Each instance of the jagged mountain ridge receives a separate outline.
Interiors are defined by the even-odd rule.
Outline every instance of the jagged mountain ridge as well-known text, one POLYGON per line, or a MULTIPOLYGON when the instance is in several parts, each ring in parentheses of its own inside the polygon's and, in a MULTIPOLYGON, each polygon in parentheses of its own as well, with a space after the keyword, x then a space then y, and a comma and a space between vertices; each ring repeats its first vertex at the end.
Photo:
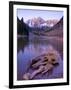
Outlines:
POLYGON ((46 27, 46 30, 37 32, 38 31, 33 31, 33 33, 35 33, 37 35, 50 36, 63 36, 63 17, 59 20, 60 21, 56 23, 58 24, 56 24, 48 30, 46 27))
POLYGON ((50 31, 47 31, 46 35, 49 36, 63 36, 63 17, 62 17, 59 22, 50 29, 50 31))
POLYGON ((46 21, 42 18, 40 17, 36 17, 38 18, 33 18, 26 21, 26 24, 30 26, 31 27, 42 27, 44 26, 51 27, 53 26, 59 21, 55 19, 51 20, 46 20, 46 21))
POLYGON ((40 35, 52 36, 57 35, 61 35, 62 37, 63 33, 63 30, 62 32, 63 28, 63 16, 58 23, 57 21, 57 25, 56 23, 53 27, 50 28, 45 26, 46 27, 43 26, 42 28, 34 27, 33 28, 29 27, 29 25, 24 22, 23 19, 23 17, 20 21, 18 17, 17 20, 17 30, 18 34, 25 35, 29 35, 29 32, 32 32, 33 34, 40 35))

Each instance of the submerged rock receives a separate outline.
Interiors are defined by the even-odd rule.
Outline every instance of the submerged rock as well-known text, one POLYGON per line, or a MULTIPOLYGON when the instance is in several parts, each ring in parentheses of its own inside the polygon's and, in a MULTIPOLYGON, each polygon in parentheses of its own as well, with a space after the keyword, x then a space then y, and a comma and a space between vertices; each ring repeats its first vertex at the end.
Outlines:
POLYGON ((30 73, 25 73, 23 76, 24 81, 25 80, 29 80, 30 78, 30 73))
POLYGON ((38 74, 43 75, 44 73, 44 75, 55 68, 55 66, 58 66, 59 64, 59 60, 61 60, 59 53, 51 47, 50 47, 46 54, 41 55, 33 59, 30 65, 29 69, 33 69, 34 70, 30 73, 28 69, 27 73, 24 74, 23 79, 28 80, 34 79, 38 74))

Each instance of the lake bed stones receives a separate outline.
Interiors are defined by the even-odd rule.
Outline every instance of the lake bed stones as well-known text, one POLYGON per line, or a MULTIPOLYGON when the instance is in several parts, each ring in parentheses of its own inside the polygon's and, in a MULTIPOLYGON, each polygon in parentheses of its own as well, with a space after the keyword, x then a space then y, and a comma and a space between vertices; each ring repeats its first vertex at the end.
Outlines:
POLYGON ((46 64, 50 65, 48 64, 58 65, 58 56, 54 53, 51 52, 40 56, 39 56, 33 60, 32 61, 31 66, 34 70, 35 69, 39 68, 39 66, 44 65, 48 65, 46 64))
POLYGON ((32 59, 32 61, 29 68, 34 70, 33 71, 32 73, 29 73, 28 70, 26 74, 24 74, 23 79, 26 80, 31 80, 35 78, 35 76, 37 76, 39 74, 43 75, 47 73, 55 68, 55 66, 58 66, 59 64, 59 60, 61 60, 61 58, 58 52, 51 47, 50 47, 48 51, 46 51, 48 52, 41 55, 36 57, 37 58, 32 59))
POLYGON ((30 78, 30 73, 25 73, 23 76, 24 81, 25 80, 29 80, 30 78))

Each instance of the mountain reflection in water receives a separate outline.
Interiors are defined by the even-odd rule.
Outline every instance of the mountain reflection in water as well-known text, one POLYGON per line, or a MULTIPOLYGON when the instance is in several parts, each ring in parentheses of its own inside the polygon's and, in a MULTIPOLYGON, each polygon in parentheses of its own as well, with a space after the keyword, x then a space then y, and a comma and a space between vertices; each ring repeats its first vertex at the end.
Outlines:
POLYGON ((41 37, 42 36, 39 37, 37 36, 33 38, 29 38, 29 41, 27 37, 18 37, 17 39, 18 43, 17 48, 17 79, 19 80, 23 80, 23 76, 24 74, 27 70, 27 68, 28 70, 31 63, 32 59, 36 58, 38 56, 45 54, 47 54, 48 49, 49 51, 49 47, 55 48, 53 49, 55 50, 59 53, 57 54, 60 54, 59 66, 54 69, 52 73, 48 76, 47 75, 47 74, 43 76, 39 75, 34 79, 43 79, 58 78, 62 78, 63 76, 63 43, 62 39, 64 38, 60 37, 43 37, 45 36, 41 37))

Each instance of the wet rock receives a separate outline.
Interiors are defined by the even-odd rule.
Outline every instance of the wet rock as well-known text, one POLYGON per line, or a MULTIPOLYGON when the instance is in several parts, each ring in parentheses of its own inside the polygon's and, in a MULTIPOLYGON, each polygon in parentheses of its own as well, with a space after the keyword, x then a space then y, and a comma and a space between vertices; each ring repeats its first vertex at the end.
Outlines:
POLYGON ((35 58, 33 62, 35 63, 31 63, 31 67, 34 69, 40 68, 38 67, 42 65, 48 65, 46 64, 50 65, 48 64, 57 65, 58 65, 58 56, 54 53, 50 52, 52 53, 45 54, 44 56, 42 55, 37 57, 37 59, 39 60, 35 61, 36 60, 35 58))
MULTIPOLYGON (((56 51, 51 47, 50 47, 47 53, 39 56, 33 59, 30 65, 30 69, 33 69, 33 72, 31 73, 25 73, 23 77, 24 80, 28 80, 36 78, 34 77, 37 76, 39 74, 43 75, 47 73, 55 68, 55 66, 58 66, 59 65, 59 61, 58 61, 60 58, 60 56, 58 52, 56 51)), ((28 71, 27 70, 27 72, 28 72, 28 71)))
POLYGON ((30 78, 30 73, 25 73, 23 76, 24 81, 25 80, 29 80, 30 78))
POLYGON ((53 69, 55 67, 53 65, 48 63, 48 65, 47 63, 44 67, 44 71, 41 73, 44 74, 53 69))
POLYGON ((40 66, 39 69, 36 70, 32 73, 30 78, 32 79, 38 74, 42 74, 40 73, 44 70, 44 66, 40 66))

